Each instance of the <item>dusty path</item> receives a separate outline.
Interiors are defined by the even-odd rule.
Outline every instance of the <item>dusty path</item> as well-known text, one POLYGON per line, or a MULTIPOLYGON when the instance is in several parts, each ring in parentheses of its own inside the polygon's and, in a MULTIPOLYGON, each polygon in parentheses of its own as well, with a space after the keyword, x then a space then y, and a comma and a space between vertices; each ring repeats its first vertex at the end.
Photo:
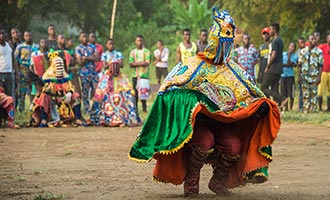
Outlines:
MULTIPOLYGON (((154 162, 139 164, 127 159, 128 150, 140 128, 87 128, 37 129, 31 128, 18 130, 0 129, 0 199, 43 199, 40 197, 47 197, 52 200, 56 195, 60 199, 86 199, 90 200, 99 199, 176 199, 187 199, 182 197, 182 185, 178 186, 153 182, 151 178, 154 162)), ((304 125, 283 124, 278 138, 273 146, 274 161, 270 164, 270 181, 260 185, 248 185, 234 190, 235 195, 231 197, 216 196, 206 187, 211 174, 210 166, 203 167, 201 183, 201 195, 192 199, 225 199, 236 200, 240 199, 259 200, 307 200, 330 199, 330 128, 304 125)))

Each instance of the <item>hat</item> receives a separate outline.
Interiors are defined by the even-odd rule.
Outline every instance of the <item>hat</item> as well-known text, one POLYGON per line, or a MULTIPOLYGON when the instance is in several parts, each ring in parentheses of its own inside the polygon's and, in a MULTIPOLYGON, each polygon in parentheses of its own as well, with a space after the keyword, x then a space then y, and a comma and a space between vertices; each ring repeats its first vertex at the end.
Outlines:
POLYGON ((267 33, 270 34, 270 29, 267 27, 266 27, 262 29, 261 34, 267 33))

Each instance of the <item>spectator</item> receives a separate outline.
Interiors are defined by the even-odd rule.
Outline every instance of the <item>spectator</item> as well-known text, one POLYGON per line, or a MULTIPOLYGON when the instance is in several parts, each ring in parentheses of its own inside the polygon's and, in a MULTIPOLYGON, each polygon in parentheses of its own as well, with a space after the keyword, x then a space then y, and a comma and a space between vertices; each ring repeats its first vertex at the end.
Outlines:
POLYGON ((237 53, 237 57, 235 58, 234 59, 240 67, 244 69, 252 78, 255 82, 255 64, 256 64, 258 59, 258 55, 256 49, 250 45, 250 37, 249 35, 245 33, 242 38, 243 42, 243 46, 238 48, 235 50, 237 53))
POLYGON ((269 51, 270 35, 270 29, 267 27, 265 27, 261 32, 264 42, 260 47, 259 50, 259 59, 260 57, 259 64, 259 69, 258 73, 257 82, 261 84, 263 80, 265 68, 266 67, 269 55, 269 51))
POLYGON ((79 36, 80 43, 75 49, 75 55, 77 63, 79 66, 79 74, 81 82, 81 87, 85 89, 82 90, 82 98, 85 110, 88 114, 90 111, 89 90, 91 90, 91 96, 94 96, 94 94, 98 81, 98 75, 96 71, 94 62, 98 60, 99 60, 99 56, 94 45, 88 43, 87 33, 83 32, 81 32, 79 36))
POLYGON ((316 45, 318 45, 320 40, 320 32, 319 31, 315 31, 313 34, 315 37, 316 41, 316 45))
MULTIPOLYGON (((14 98, 6 94, 2 85, 2 82, 0 82, 0 121, 1 124, 0 124, 2 127, 2 120, 7 120, 7 127, 10 128, 19 128, 19 126, 15 124, 14 107, 14 98)), ((2 37, 1 35, 0 37, 2 37)))
POLYGON ((52 52, 57 48, 57 44, 56 39, 57 41, 56 34, 56 29, 54 25, 50 24, 47 29, 48 37, 48 39, 46 41, 46 45, 47 45, 50 52, 52 52))
POLYGON ((327 93, 327 112, 330 112, 330 32, 328 32, 326 38, 326 43, 319 45, 319 48, 322 50, 323 54, 324 61, 322 70, 321 81, 320 85, 318 87, 318 96, 319 110, 322 111, 322 103, 324 92, 325 90, 327 93))
POLYGON ((68 69, 68 70, 72 77, 72 79, 71 81, 74 86, 77 93, 81 96, 81 85, 79 79, 78 71, 78 67, 76 67, 76 63, 75 52, 74 46, 73 48, 74 43, 72 38, 67 38, 66 41, 65 49, 71 56, 70 63, 68 69))
POLYGON ((194 56, 197 52, 197 44, 196 46, 195 42, 191 42, 191 30, 189 29, 184 29, 183 32, 183 39, 184 41, 180 43, 176 50, 177 61, 183 63, 183 65, 187 64, 189 58, 194 56))
POLYGON ((158 40, 157 43, 157 48, 154 52, 154 54, 155 60, 153 64, 156 66, 156 73, 157 83, 160 84, 161 82, 161 78, 163 75, 164 79, 165 79, 168 73, 168 67, 169 49, 165 47, 162 41, 163 40, 158 40))
POLYGON ((100 58, 104 51, 104 49, 102 45, 98 43, 96 43, 97 38, 96 37, 95 33, 90 33, 89 36, 89 44, 93 44, 95 46, 97 53, 98 51, 99 59, 96 63, 95 61, 96 72, 98 73, 99 78, 100 78, 102 74, 102 70, 103 62, 99 60, 101 59, 102 58, 100 58))
POLYGON ((13 88, 14 79, 13 75, 15 70, 14 70, 13 66, 14 62, 13 51, 10 45, 5 40, 5 33, 4 29, 0 27, 0 81, 3 87, 4 91, 5 94, 9 96, 14 97, 14 86, 13 88))
MULTIPOLYGON (((281 83, 280 81, 281 89, 281 94, 286 97, 289 97, 290 107, 290 111, 294 110, 293 109, 294 99, 294 72, 293 67, 295 67, 298 63, 298 56, 295 52, 296 46, 294 42, 290 42, 287 52, 283 52, 283 72, 281 76, 281 83)), ((285 106, 285 111, 288 111, 288 103, 286 103, 285 106)))
MULTIPOLYGON (((301 83, 298 82, 299 88, 299 111, 302 112, 303 108, 303 99, 302 101, 303 97, 302 87, 301 83)), ((300 52, 304 47, 305 49, 305 38, 303 37, 299 37, 298 40, 298 46, 299 48, 296 53, 298 56, 299 58, 300 52)))
POLYGON ((264 78, 262 84, 262 90, 265 94, 265 95, 269 97, 270 97, 271 95, 281 108, 287 103, 288 99, 284 96, 279 93, 278 88, 280 77, 283 71, 282 55, 283 53, 283 42, 280 36, 279 37, 280 27, 278 23, 275 23, 270 26, 270 31, 271 35, 273 38, 273 40, 270 45, 270 52, 269 50, 270 55, 268 61, 265 71, 264 78))
POLYGON ((319 82, 320 84, 323 61, 323 57, 322 50, 316 46, 316 38, 313 34, 308 37, 310 46, 308 46, 301 50, 300 52, 298 64, 299 64, 299 77, 298 81, 302 84, 303 98, 303 113, 316 112, 317 110, 317 95, 319 82))
POLYGON ((31 96, 32 87, 32 83, 39 84, 37 85, 41 84, 39 77, 33 72, 32 72, 30 68, 31 64, 31 56, 33 51, 37 51, 39 47, 34 42, 33 44, 32 36, 32 32, 28 31, 24 31, 24 42, 18 45, 15 51, 15 56, 17 67, 19 70, 19 85, 18 98, 18 103, 19 111, 22 112, 25 110, 25 98, 27 91, 30 98, 30 102, 32 102, 33 96, 31 96))
POLYGON ((147 104, 146 100, 148 96, 149 91, 142 90, 141 85, 141 80, 147 83, 146 79, 147 81, 149 77, 149 67, 148 67, 150 63, 150 52, 147 48, 143 47, 144 43, 144 39, 142 35, 137 35, 135 41, 136 48, 134 49, 130 52, 129 60, 129 64, 132 69, 133 69, 132 77, 133 87, 135 91, 135 97, 136 109, 138 113, 138 103, 139 97, 140 97, 143 109, 143 112, 147 112, 147 104), (143 97, 145 98, 141 98, 141 95, 145 96, 143 97), (137 86, 138 84, 138 88, 137 90, 137 86))
POLYGON ((17 45, 21 43, 21 35, 20 31, 16 28, 12 28, 11 31, 11 41, 10 39, 9 43, 11 46, 13 50, 14 52, 15 50, 17 46, 17 45))
POLYGON ((56 41, 57 45, 54 49, 54 50, 58 50, 63 51, 65 50, 65 38, 63 34, 58 34, 56 38, 57 38, 56 41))
POLYGON ((208 31, 205 29, 203 29, 200 31, 199 40, 198 39, 196 43, 197 47, 197 52, 203 52, 205 48, 208 44, 208 31))

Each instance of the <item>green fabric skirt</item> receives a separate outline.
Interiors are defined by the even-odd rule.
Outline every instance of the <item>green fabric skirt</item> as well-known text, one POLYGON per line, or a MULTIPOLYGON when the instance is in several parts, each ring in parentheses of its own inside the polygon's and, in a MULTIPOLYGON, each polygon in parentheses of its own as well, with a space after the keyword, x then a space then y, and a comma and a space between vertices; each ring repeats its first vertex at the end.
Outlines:
POLYGON ((144 162, 149 161, 155 153, 163 153, 165 154, 179 150, 192 136, 193 127, 191 121, 191 116, 194 109, 198 103, 204 104, 210 112, 214 112, 218 110, 218 108, 213 102, 200 92, 192 90, 185 90, 181 89, 179 90, 173 90, 157 96, 150 113, 141 131, 130 152, 130 158, 137 161, 144 162))

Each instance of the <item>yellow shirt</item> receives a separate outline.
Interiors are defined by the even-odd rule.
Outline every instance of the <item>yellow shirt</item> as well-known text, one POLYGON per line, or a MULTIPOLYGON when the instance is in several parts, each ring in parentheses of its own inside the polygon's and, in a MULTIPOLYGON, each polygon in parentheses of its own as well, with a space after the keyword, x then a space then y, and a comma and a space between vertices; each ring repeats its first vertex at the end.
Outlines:
POLYGON ((191 57, 195 56, 197 49, 197 47, 195 43, 193 42, 190 43, 192 44, 190 48, 186 48, 182 42, 179 45, 180 50, 181 54, 181 61, 183 64, 187 64, 188 59, 191 57))

